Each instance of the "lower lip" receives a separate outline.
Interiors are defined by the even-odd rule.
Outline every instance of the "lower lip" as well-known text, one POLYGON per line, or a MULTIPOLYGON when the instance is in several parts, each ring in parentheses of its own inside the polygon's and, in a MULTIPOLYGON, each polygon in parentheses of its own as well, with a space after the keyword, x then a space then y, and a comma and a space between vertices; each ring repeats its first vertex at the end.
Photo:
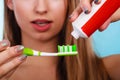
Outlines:
POLYGON ((32 25, 35 29, 39 31, 44 32, 50 29, 52 23, 49 23, 43 26, 41 26, 37 24, 32 23, 32 25))

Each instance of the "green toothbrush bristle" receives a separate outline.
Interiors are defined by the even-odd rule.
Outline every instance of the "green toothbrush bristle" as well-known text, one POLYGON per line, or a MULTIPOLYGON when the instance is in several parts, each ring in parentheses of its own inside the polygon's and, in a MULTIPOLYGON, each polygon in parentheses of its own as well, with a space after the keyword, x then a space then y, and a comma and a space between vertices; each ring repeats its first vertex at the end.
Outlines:
POLYGON ((68 46, 62 45, 63 46, 58 45, 58 52, 76 52, 77 50, 77 49, 76 45, 66 45, 68 46))
POLYGON ((76 45, 73 45, 72 48, 73 53, 75 51, 77 51, 77 49, 76 45))
POLYGON ((58 45, 58 52, 60 52, 60 45, 58 45))

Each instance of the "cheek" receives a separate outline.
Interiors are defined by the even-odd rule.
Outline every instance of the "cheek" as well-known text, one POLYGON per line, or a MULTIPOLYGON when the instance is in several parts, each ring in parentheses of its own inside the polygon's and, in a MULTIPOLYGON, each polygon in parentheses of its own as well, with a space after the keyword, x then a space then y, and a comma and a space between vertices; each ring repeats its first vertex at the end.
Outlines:
POLYGON ((53 4, 52 7, 52 12, 55 12, 53 13, 52 14, 52 15, 54 18, 55 23, 57 28, 62 28, 66 17, 67 9, 67 5, 64 4, 66 3, 62 3, 65 1, 59 0, 61 1, 61 5, 60 3, 58 4, 53 4))
MULTIPOLYGON (((52 10, 53 8, 52 12, 55 12, 51 15, 54 17, 55 24, 53 28, 55 28, 52 30, 55 30, 50 32, 54 34, 55 34, 55 35, 60 33, 60 32, 63 28, 65 26, 63 26, 66 18, 67 8, 66 6, 68 6, 63 3, 59 4, 51 5, 53 6, 52 10)), ((63 0, 59 0, 61 1, 63 0)))
POLYGON ((26 7, 28 6, 21 4, 23 5, 19 4, 16 4, 15 9, 14 7, 14 12, 16 20, 19 26, 22 30, 24 30, 28 24, 28 23, 30 12, 29 8, 26 7))
POLYGON ((59 13, 55 13, 57 14, 53 17, 55 17, 54 21, 55 23, 52 28, 53 28, 52 31, 49 32, 55 35, 58 35, 63 28, 64 27, 63 24, 64 26, 65 17, 65 13, 57 12, 59 13))
POLYGON ((30 14, 31 12, 32 7, 30 5, 32 5, 30 2, 29 5, 26 5, 27 4, 27 0, 26 1, 24 0, 25 1, 21 0, 14 0, 13 7, 14 7, 13 11, 14 9, 14 13, 17 20, 18 21, 25 22, 22 20, 26 20, 30 14))
POLYGON ((22 31, 26 29, 25 25, 26 27, 27 25, 27 21, 25 17, 27 16, 24 16, 24 13, 21 13, 21 10, 18 10, 14 12, 15 14, 16 19, 17 23, 22 31))
POLYGON ((56 13, 52 15, 57 16, 60 18, 61 18, 65 17, 67 9, 67 5, 66 0, 65 1, 63 0, 55 0, 57 1, 52 1, 48 4, 51 4, 49 5, 50 9, 50 11, 56 13))

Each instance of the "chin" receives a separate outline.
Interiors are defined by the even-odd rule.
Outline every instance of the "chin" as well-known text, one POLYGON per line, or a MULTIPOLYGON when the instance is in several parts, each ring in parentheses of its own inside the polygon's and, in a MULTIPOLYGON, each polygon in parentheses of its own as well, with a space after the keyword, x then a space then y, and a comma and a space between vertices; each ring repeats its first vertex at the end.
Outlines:
POLYGON ((50 36, 46 35, 48 36, 40 36, 36 38, 38 40, 42 42, 49 42, 49 41, 57 39, 57 36, 50 36))

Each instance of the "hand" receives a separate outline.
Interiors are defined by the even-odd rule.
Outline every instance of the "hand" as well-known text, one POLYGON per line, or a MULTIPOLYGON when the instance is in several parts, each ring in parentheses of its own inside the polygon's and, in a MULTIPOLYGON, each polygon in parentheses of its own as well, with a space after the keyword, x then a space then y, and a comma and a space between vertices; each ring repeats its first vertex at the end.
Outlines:
MULTIPOLYGON (((69 17, 71 22, 72 22, 79 16, 82 11, 87 14, 89 14, 91 10, 91 6, 92 8, 91 3, 93 0, 80 0, 80 2, 77 7, 73 12, 70 17, 69 17)), ((119 10, 115 12, 117 13, 113 15, 115 16, 110 17, 99 29, 99 31, 102 31, 106 29, 111 22, 118 20, 118 19, 118 15, 120 20, 120 15, 116 14, 119 12, 120 12, 120 10, 119 10), (116 16, 117 18, 117 19, 115 18, 116 16)), ((94 0, 94 3, 99 5, 101 1, 102 0, 94 0)))
POLYGON ((17 45, 19 46, 16 46, 10 47, 10 45, 9 41, 5 40, 4 40, 0 42, 0 80, 5 80, 9 79, 9 78, 13 73, 18 66, 19 65, 25 60, 26 56, 24 55, 22 55, 23 46, 17 45))

